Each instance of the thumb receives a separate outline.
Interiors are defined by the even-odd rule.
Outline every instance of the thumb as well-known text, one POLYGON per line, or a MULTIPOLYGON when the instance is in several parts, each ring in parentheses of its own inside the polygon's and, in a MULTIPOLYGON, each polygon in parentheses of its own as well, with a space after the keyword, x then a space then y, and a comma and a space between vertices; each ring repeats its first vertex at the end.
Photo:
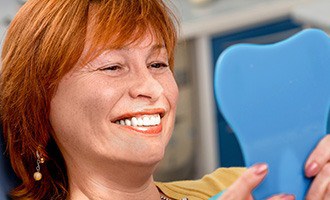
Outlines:
POLYGON ((226 191, 218 200, 240 200, 253 199, 251 193, 255 187, 259 185, 265 177, 268 171, 268 167, 265 163, 261 163, 253 166, 243 173, 242 176, 237 179, 226 191))

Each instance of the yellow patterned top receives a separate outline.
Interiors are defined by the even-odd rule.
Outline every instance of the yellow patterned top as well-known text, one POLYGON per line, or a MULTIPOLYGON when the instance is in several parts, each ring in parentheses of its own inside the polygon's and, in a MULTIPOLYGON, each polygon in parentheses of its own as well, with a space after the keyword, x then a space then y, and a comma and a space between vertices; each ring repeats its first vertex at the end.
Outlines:
POLYGON ((198 180, 179 181, 166 183, 160 182, 156 182, 157 187, 167 196, 173 199, 182 199, 187 198, 190 200, 206 200, 215 195, 221 191, 229 187, 247 168, 220 168, 210 174, 206 175, 202 178, 198 180))

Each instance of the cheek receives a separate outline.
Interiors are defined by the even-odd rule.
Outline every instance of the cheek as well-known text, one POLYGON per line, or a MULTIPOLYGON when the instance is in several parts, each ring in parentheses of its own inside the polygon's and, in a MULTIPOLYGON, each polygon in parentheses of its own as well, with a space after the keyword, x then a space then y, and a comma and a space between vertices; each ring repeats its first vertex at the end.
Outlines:
POLYGON ((50 119, 55 132, 55 133, 76 134, 83 134, 84 132, 88 133, 90 129, 94 128, 105 120, 107 120, 109 114, 112 109, 121 96, 119 88, 111 87, 103 82, 103 83, 91 80, 83 80, 75 80, 68 82, 65 81, 61 82, 55 95, 51 103, 50 119))
POLYGON ((172 74, 171 76, 166 79, 162 84, 164 89, 164 93, 169 102, 172 109, 175 109, 177 104, 178 98, 178 94, 179 92, 177 84, 172 74))

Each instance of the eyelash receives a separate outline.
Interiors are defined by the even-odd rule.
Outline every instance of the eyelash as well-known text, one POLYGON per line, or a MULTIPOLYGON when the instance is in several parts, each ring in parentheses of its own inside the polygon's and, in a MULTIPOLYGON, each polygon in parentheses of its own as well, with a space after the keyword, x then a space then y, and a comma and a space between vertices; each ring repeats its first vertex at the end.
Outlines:
POLYGON ((159 68, 165 68, 169 67, 169 65, 165 63, 160 63, 162 62, 158 63, 152 63, 148 66, 150 67, 158 69, 159 68), (155 66, 156 64, 157 66, 158 67, 155 66))
MULTIPOLYGON (((169 67, 169 65, 165 63, 152 63, 147 67, 159 69, 160 68, 165 68, 169 67)), ((110 70, 111 71, 115 71, 121 69, 121 67, 117 65, 112 65, 114 66, 109 66, 99 69, 102 71, 110 70)))
POLYGON ((112 65, 114 66, 108 66, 100 69, 101 71, 112 70, 110 71, 115 71, 119 69, 121 69, 121 67, 117 65, 112 65))

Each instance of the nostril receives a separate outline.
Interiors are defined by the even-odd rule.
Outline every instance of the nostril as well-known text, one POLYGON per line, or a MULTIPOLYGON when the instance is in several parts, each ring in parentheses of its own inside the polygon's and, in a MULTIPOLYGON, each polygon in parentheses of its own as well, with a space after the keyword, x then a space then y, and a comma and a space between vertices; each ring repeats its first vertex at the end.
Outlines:
POLYGON ((141 95, 137 95, 139 96, 137 97, 144 98, 150 99, 152 97, 149 96, 140 94, 141 95))
POLYGON ((160 82, 156 79, 155 79, 150 75, 147 77, 143 78, 139 78, 139 81, 134 84, 130 89, 130 95, 134 98, 141 98, 148 99, 152 101, 154 101, 158 99, 161 95, 163 92, 163 88, 160 82))

